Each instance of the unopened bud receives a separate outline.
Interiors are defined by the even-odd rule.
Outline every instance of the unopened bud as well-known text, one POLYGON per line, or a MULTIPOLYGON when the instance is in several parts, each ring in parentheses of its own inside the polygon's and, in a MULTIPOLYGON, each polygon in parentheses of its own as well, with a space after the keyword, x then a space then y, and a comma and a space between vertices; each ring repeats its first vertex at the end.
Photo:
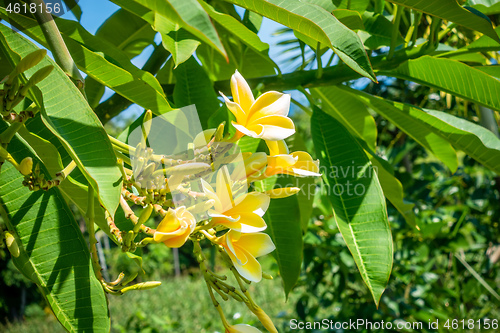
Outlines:
POLYGON ((196 162, 192 163, 189 163, 177 165, 166 169, 166 173, 170 175, 190 175, 198 173, 206 170, 210 168, 210 165, 206 163, 196 162))
POLYGON ((224 133, 225 121, 218 126, 218 127, 216 131, 214 136, 215 140, 215 142, 218 142, 222 141, 224 133))
POLYGON ((131 290, 145 290, 155 288, 161 285, 161 282, 159 281, 149 281, 147 282, 140 283, 127 287, 124 288, 120 291, 123 293, 127 292, 131 290))
POLYGON ((46 55, 47 51, 44 49, 39 49, 29 54, 20 61, 17 65, 13 72, 9 75, 9 79, 7 81, 8 84, 11 84, 16 76, 33 67, 40 63, 46 55))
POLYGON ((299 192, 300 192, 300 188, 294 187, 289 187, 285 188, 278 188, 270 190, 263 192, 271 198, 285 198, 293 195, 299 192))
POLYGON ((273 276, 269 274, 262 272, 262 277, 265 279, 269 280, 273 280, 273 276))
POLYGON ((152 115, 153 115, 151 110, 147 110, 144 115, 143 120, 143 122, 141 126, 144 142, 145 145, 145 142, 148 137, 151 130, 152 122, 152 115))
POLYGON ((200 148, 198 147, 206 146, 207 144, 210 140, 213 135, 216 131, 216 129, 208 129, 196 135, 195 139, 193 140, 193 144, 195 148, 200 148))
POLYGON ((266 329, 271 333, 278 333, 278 332, 269 316, 259 307, 255 308, 257 309, 252 310, 254 314, 258 317, 259 320, 266 329))
POLYGON ((28 82, 27 86, 32 86, 37 84, 46 78, 52 71, 54 67, 51 65, 44 67, 36 72, 36 73, 32 75, 28 82))
POLYGON ((21 162, 19 166, 19 172, 25 176, 31 174, 33 166, 33 161, 31 157, 25 157, 21 162))
POLYGON ((209 199, 209 200, 195 204, 195 205, 188 208, 188 209, 191 213, 196 214, 207 212, 215 203, 215 200, 213 199, 209 199))
POLYGON ((4 234, 6 242, 7 247, 12 256, 17 257, 15 258, 19 257, 20 253, 20 251, 16 240, 14 236, 9 232, 4 232, 4 234))

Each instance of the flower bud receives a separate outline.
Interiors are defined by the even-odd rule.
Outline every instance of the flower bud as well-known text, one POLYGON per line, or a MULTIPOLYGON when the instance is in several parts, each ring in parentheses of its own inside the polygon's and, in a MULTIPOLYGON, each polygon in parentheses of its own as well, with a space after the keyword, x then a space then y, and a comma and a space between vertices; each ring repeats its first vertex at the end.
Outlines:
POLYGON ((227 326, 226 329, 225 333, 262 333, 261 331, 254 327, 249 325, 243 324, 237 324, 239 325, 235 325, 227 326))
POLYGON ((193 142, 195 148, 199 148, 207 145, 207 144, 216 131, 216 129, 207 129, 198 134, 197 135, 194 139, 193 142))
POLYGON ((215 204, 215 200, 213 199, 209 199, 209 200, 198 203, 188 208, 189 211, 194 214, 198 214, 206 212, 215 204))
POLYGON ((254 314, 258 317, 259 320, 266 329, 271 333, 278 333, 278 332, 269 316, 259 307, 258 307, 254 310, 252 310, 254 314))
POLYGON ((285 198, 293 195, 299 192, 300 192, 300 188, 294 187, 289 187, 285 188, 278 188, 266 191, 265 194, 274 199, 279 198, 285 198))
POLYGON ((25 157, 21 162, 19 166, 19 171, 25 176, 31 174, 33 166, 33 161, 31 157, 25 157))
POLYGON ((144 141, 145 144, 145 141, 148 137, 151 130, 152 122, 152 112, 151 110, 147 110, 144 115, 143 122, 141 126, 142 133, 144 141))
POLYGON ((15 258, 19 257, 20 253, 20 251, 17 243, 15 238, 12 234, 8 232, 4 232, 4 234, 6 242, 7 247, 12 256, 17 257, 15 258))
POLYGON ((12 79, 19 74, 35 66, 43 60, 43 59, 46 55, 47 51, 44 49, 39 49, 29 54, 25 57, 21 59, 21 60, 17 65, 14 71, 11 75, 12 79))
POLYGON ((177 165, 166 169, 166 173, 170 175, 190 175, 198 173, 206 170, 210 168, 210 165, 206 163, 196 162, 194 163, 189 163, 177 165))
POLYGON ((146 282, 140 283, 127 287, 124 288, 120 291, 123 293, 127 292, 131 290, 144 290, 151 289, 157 287, 161 285, 161 282, 159 281, 150 281, 146 282))

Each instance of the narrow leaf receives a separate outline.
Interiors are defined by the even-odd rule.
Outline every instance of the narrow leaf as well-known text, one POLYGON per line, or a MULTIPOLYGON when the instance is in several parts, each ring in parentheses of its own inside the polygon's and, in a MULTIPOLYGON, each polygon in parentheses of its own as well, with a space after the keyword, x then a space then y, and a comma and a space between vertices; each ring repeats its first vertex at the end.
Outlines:
POLYGON ((458 24, 473 30, 478 31, 500 42, 500 40, 494 31, 490 20, 486 16, 477 14, 460 6, 456 0, 425 1, 419 0, 388 0, 388 1, 414 9, 458 24))
MULTIPOLYGON (((68 332, 110 332, 110 322, 106 297, 100 283, 95 277, 92 267, 89 252, 78 225, 58 189, 54 188, 46 192, 42 191, 32 192, 22 185, 23 177, 12 165, 8 163, 1 168, 0 181, 0 213, 10 232, 15 235, 20 251, 20 256, 11 258, 15 265, 24 275, 35 283, 51 307, 56 317, 68 332)), ((18 160, 30 155, 36 164, 40 161, 15 137, 9 145, 9 152, 18 160)), ((42 170, 46 178, 50 177, 42 165, 42 170)))
MULTIPOLYGON (((283 280, 286 297, 288 297, 289 293, 298 281, 301 269, 303 243, 300 217, 300 213, 296 196, 290 196, 290 197, 278 199, 273 199, 264 217, 268 225, 266 231, 272 239, 277 249, 272 253, 278 264, 280 274, 283 280)), ((277 182, 282 187, 287 187, 289 183, 286 177, 279 177, 277 182)))
POLYGON ((385 74, 412 81, 441 90, 473 102, 475 102, 496 110, 500 110, 500 82, 489 75, 475 68, 453 60, 428 56, 424 56, 414 60, 409 60, 403 63, 395 71, 380 71, 379 74, 385 74))
POLYGON ((328 187, 328 196, 333 207, 335 220, 346 243, 353 256, 362 277, 369 289, 377 306, 388 281, 392 267, 393 259, 393 246, 391 232, 388 221, 385 201, 379 181, 368 158, 353 136, 334 118, 315 107, 311 122, 311 130, 316 151, 322 165, 328 169, 323 178, 328 187))

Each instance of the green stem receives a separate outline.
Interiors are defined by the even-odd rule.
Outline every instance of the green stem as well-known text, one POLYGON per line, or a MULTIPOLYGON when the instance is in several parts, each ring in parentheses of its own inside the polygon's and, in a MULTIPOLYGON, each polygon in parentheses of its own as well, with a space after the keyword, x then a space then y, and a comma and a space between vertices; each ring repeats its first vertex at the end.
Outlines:
POLYGON ((84 81, 66 46, 57 26, 51 14, 47 10, 47 8, 43 0, 31 0, 31 3, 37 4, 37 8, 43 7, 43 11, 36 10, 35 15, 45 37, 56 62, 61 68, 73 81, 77 87, 85 97, 84 88, 84 81))
POLYGON ((321 44, 319 41, 317 44, 316 54, 317 64, 318 68, 316 74, 316 78, 319 79, 321 78, 323 73, 323 69, 321 56, 320 47, 321 49, 321 44))
MULTIPOLYGON (((247 79, 248 84, 252 88, 256 87, 259 83, 263 84, 266 90, 274 90, 278 91, 289 90, 295 90, 298 85, 308 88, 314 87, 329 86, 360 78, 362 76, 341 62, 340 64, 323 69, 323 74, 320 80, 316 78, 316 74, 317 70, 301 71, 285 74, 281 76, 277 75, 247 79)), ((430 52, 420 45, 411 49, 404 49, 396 51, 393 58, 389 61, 387 55, 376 56, 371 59, 374 70, 381 69, 390 69, 398 67, 399 64, 407 60, 417 58, 430 52)), ((214 82, 214 90, 222 92, 228 96, 231 96, 230 80, 223 80, 214 82)), ((164 84, 162 87, 167 95, 172 95, 175 84, 164 84)))
POLYGON ((394 55, 395 49, 397 45, 397 39, 400 33, 399 30, 401 18, 404 12, 404 7, 402 6, 395 5, 396 9, 396 13, 394 17, 393 24, 390 49, 387 58, 390 60, 394 55))

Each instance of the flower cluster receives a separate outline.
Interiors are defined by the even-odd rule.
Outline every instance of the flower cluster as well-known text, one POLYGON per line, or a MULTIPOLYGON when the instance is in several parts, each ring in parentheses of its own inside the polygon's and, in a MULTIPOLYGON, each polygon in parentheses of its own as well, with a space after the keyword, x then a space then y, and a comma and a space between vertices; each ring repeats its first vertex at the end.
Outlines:
POLYGON ((245 303, 269 332, 277 332, 270 318, 253 300, 248 292, 247 285, 266 277, 257 258, 275 251, 275 245, 269 235, 264 232, 267 227, 264 217, 272 198, 281 198, 295 194, 300 190, 296 187, 268 189, 252 184, 283 174, 299 177, 319 176, 319 165, 307 152, 290 152, 284 140, 295 133, 295 125, 289 117, 290 95, 270 90, 255 99, 249 86, 237 70, 231 79, 232 101, 221 93, 227 107, 234 116, 232 127, 225 132, 224 123, 216 129, 198 130, 189 136, 190 115, 181 113, 170 113, 171 120, 166 120, 170 135, 173 146, 165 155, 157 155, 150 145, 157 137, 149 135, 164 117, 152 118, 152 113, 146 113, 143 123, 137 130, 137 147, 128 146, 116 140, 112 141, 115 149, 124 152, 119 154, 132 169, 123 168, 124 186, 120 203, 126 215, 136 225, 131 232, 118 232, 116 226, 109 222, 110 230, 115 233, 124 251, 131 251, 138 247, 153 243, 162 243, 171 248, 179 248, 189 240, 193 242, 195 255, 207 284, 214 305, 217 309, 227 332, 259 332, 256 328, 246 325, 229 325, 215 296, 217 294, 224 300, 231 298, 245 303), (228 284, 226 276, 220 276, 207 267, 202 246, 208 243, 217 248, 223 261, 227 264, 237 283, 238 288, 228 284), (269 152, 240 152, 239 143, 244 136, 264 140, 269 152), (155 230, 144 225, 154 210, 163 218, 155 230), (139 218, 135 216, 127 201, 145 207, 139 218), (141 232, 151 235, 137 243, 132 240, 141 232), (183 141, 185 137, 192 137, 188 141, 183 141))

